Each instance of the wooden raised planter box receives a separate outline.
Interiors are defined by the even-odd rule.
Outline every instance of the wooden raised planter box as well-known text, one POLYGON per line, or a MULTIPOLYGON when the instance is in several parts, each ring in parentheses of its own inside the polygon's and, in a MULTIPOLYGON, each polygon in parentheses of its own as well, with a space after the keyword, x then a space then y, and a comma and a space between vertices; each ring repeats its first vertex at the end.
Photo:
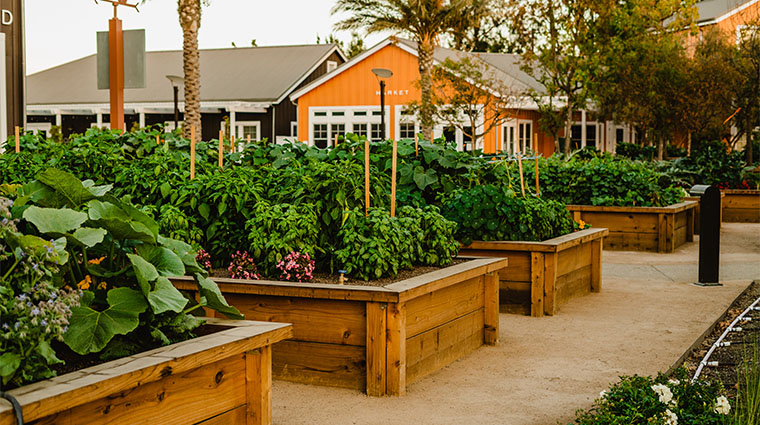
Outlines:
POLYGON ((460 250, 460 255, 467 255, 509 258, 509 267, 499 272, 500 307, 503 312, 519 312, 536 317, 555 314, 559 306, 572 298, 601 290, 602 240, 609 233, 607 229, 591 228, 541 242, 509 241, 495 241, 491 242, 475 241, 460 250))
MULTIPOLYGON (((135 424, 146 423, 167 425, 172 424, 271 424, 271 344, 292 336, 292 328, 289 324, 218 320, 210 319, 209 323, 229 328, 212 334, 94 366, 9 391, 21 404, 25 423, 38 425, 47 424, 135 424)), ((15 425, 16 421, 10 403, 0 399, 0 425, 15 425)))
MULTIPOLYGON (((273 373, 276 378, 303 383, 357 389, 371 396, 403 395, 407 385, 445 366, 485 344, 495 344, 498 338, 498 272, 507 266, 507 259, 475 259, 382 287, 248 280, 214 279, 230 304, 236 307, 249 319, 293 323, 294 339, 276 344, 273 348, 273 373)), ((179 289, 191 291, 197 286, 188 278, 176 278, 172 281, 179 289)))
POLYGON ((647 251, 665 253, 672 253, 675 249, 688 242, 693 242, 695 209, 699 203, 693 201, 686 201, 666 207, 627 207, 605 206, 567 205, 567 209, 572 213, 575 220, 582 220, 596 228, 609 228, 609 234, 604 240, 604 249, 613 250, 647 251))
POLYGON ((726 196, 723 199, 722 221, 727 222, 760 223, 760 190, 750 190, 729 189, 720 191, 726 196))

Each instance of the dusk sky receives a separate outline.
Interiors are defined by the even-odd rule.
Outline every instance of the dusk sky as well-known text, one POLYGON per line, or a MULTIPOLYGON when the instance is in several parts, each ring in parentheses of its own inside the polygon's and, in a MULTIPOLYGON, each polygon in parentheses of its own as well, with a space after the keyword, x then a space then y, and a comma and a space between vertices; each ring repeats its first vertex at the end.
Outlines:
MULTIPOLYGON (((238 47, 250 46, 251 39, 256 39, 258 46, 314 43, 318 34, 323 39, 332 32, 332 26, 340 18, 329 13, 336 0, 211 0, 210 6, 204 8, 199 39, 200 48, 232 47, 234 41, 238 47)), ((94 0, 25 0, 26 47, 27 73, 30 74, 95 53, 97 31, 106 31, 114 9, 110 4, 102 2, 95 4, 94 0)), ((119 16, 122 20, 124 29, 146 29, 147 51, 182 49, 182 33, 178 20, 176 0, 148 0, 137 13, 133 9, 120 7, 119 16)), ((385 35, 374 35, 365 38, 365 45, 369 46, 383 39, 385 35)), ((350 33, 336 33, 338 38, 347 43, 350 39, 350 33)))

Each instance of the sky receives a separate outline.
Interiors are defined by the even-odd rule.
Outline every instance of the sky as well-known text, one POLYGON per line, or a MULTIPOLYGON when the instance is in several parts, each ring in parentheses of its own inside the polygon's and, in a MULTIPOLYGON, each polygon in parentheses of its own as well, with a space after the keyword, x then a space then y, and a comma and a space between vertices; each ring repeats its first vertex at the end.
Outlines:
MULTIPOLYGON (((204 7, 199 35, 199 45, 201 49, 231 47, 233 42, 239 47, 250 46, 252 38, 256 40, 258 46, 304 44, 316 43, 317 34, 323 39, 331 33, 333 24, 339 20, 341 16, 331 16, 330 11, 336 0, 211 0, 209 7, 204 7)), ((96 31, 108 31, 108 20, 113 16, 113 6, 103 2, 96 4, 94 0, 25 0, 25 22, 27 75, 96 53, 96 31)), ((120 7, 119 14, 124 29, 145 29, 147 51, 182 49, 182 32, 178 20, 176 0, 148 0, 140 8, 140 13, 130 8, 120 7)), ((367 48, 380 41, 389 34, 375 34, 368 36, 362 33, 367 48)), ((347 44, 350 39, 350 33, 336 32, 336 37, 347 44)))

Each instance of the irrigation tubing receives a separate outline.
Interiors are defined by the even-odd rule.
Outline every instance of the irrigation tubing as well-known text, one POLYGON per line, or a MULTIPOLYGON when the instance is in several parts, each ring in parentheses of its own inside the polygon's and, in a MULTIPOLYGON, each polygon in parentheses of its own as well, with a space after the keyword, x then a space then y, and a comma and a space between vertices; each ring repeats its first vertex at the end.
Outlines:
POLYGON ((14 413, 17 425, 24 425, 23 415, 22 408, 18 401, 10 394, 0 390, 0 398, 3 398, 7 400, 11 403, 14 413))
POLYGON ((692 383, 696 381, 700 375, 704 367, 708 365, 709 359, 713 353, 721 344, 724 338, 733 330, 737 323, 743 320, 748 313, 752 311, 757 311, 760 304, 760 297, 759 297, 737 317, 732 322, 710 348, 700 363, 692 379, 692 383))

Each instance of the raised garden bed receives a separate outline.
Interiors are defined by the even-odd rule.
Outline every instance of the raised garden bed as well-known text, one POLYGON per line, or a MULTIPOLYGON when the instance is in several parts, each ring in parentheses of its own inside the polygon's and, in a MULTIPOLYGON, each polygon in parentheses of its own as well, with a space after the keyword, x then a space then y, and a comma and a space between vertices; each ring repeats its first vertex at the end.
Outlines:
MULTIPOLYGON (((303 383, 357 389, 371 396, 400 395, 405 394, 406 386, 466 355, 484 344, 496 344, 498 337, 498 272, 507 266, 507 259, 476 259, 381 287, 249 280, 214 279, 230 304, 236 307, 249 319, 293 323, 294 339, 276 344, 273 348, 273 373, 276 378, 303 383)), ((198 289, 188 277, 171 279, 178 289, 192 291, 198 289)))
POLYGON ((699 203, 694 201, 685 201, 680 203, 664 207, 627 207, 607 206, 567 205, 567 209, 573 214, 573 218, 577 221, 582 220, 598 228, 609 228, 609 234, 604 240, 604 249, 613 250, 647 251, 651 252, 670 253, 685 243, 693 241, 695 209, 699 203))
MULTIPOLYGON (((225 321, 211 319, 209 323, 227 328, 215 333, 98 365, 15 389, 9 392, 21 403, 25 424, 133 424, 138 423, 183 424, 220 424, 224 423, 271 424, 271 344, 292 336, 293 329, 289 324, 242 321, 225 321)), ((13 411, 9 403, 0 400, 0 425, 15 425, 13 411)))
POLYGON ((725 189, 720 191, 725 195, 722 206, 722 220, 726 222, 735 222, 756 223, 760 222, 760 190, 725 189))
POLYGON ((601 291, 602 240, 609 233, 607 229, 591 228, 541 242, 509 241, 495 241, 491 242, 475 241, 460 250, 460 255, 468 255, 509 258, 509 267, 499 272, 499 302, 501 311, 525 313, 535 317, 555 314, 560 305, 575 297, 601 291))

